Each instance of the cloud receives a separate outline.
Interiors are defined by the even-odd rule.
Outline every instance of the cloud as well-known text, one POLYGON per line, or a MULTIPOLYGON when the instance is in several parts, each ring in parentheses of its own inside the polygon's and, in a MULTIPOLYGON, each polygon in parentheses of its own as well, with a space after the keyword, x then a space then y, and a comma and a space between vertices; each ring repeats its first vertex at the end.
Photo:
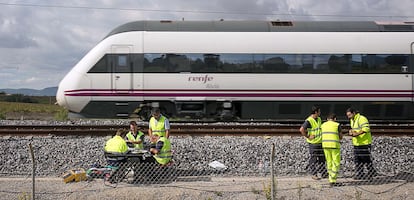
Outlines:
POLYGON ((24 35, 16 34, 18 35, 6 35, 0 34, 0 48, 19 48, 34 47, 38 46, 37 42, 32 38, 28 37, 24 35))
POLYGON ((7 18, 4 16, 0 16, 1 21, 0 22, 0 48, 22 48, 38 46, 35 40, 29 36, 24 33, 26 33, 23 29, 23 27, 20 27, 16 18, 7 18))

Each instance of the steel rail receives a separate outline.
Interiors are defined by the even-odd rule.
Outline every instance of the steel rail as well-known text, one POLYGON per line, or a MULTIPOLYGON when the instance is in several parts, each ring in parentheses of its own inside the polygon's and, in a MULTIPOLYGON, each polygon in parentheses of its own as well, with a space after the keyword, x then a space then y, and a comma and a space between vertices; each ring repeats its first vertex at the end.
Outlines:
MULTIPOLYGON (((256 136, 275 136, 279 135, 294 136, 300 136, 299 129, 300 125, 256 125, 242 124, 234 125, 200 124, 171 124, 171 135, 177 135, 200 136, 206 135, 215 136, 223 136, 227 135, 232 136, 243 136, 247 135, 256 136)), ((64 136, 89 136, 105 136, 112 135, 120 128, 129 128, 128 126, 120 125, 101 125, 97 126, 85 125, 80 126, 76 125, 52 126, 46 125, 34 126, 22 125, 24 126, 9 125, 0 126, 0 135, 19 136, 24 136, 28 135, 37 136, 47 135, 64 136)), ((405 124, 403 125, 371 125, 371 131, 374 136, 414 136, 414 125, 410 124, 405 124)), ((140 127, 145 134, 147 131, 147 127, 142 125, 140 127)), ((348 126, 343 126, 343 133, 347 132, 349 128, 348 126)))

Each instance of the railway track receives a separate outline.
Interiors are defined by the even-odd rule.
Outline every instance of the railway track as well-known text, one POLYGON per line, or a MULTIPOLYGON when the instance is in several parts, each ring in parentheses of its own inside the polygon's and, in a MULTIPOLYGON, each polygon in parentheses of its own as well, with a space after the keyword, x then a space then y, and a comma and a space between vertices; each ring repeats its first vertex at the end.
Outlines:
MULTIPOLYGON (((299 131, 300 124, 248 124, 212 124, 208 123, 198 124, 178 124, 171 123, 171 135, 198 136, 203 136, 207 135, 212 136, 247 136, 300 136, 299 131)), ((128 128, 128 126, 118 125, 101 125, 97 126, 83 125, 71 125, 57 126, 41 125, 37 126, 21 125, 4 125, 0 127, 0 136, 43 136, 47 135, 62 136, 105 136, 112 135, 120 128, 128 128)), ((371 130, 374 136, 414 136, 414 124, 391 124, 387 125, 383 124, 371 124, 371 130)), ((350 127, 347 126, 343 126, 343 132, 346 133, 350 127)), ((148 128, 144 125, 141 125, 142 130, 146 133, 148 128)))

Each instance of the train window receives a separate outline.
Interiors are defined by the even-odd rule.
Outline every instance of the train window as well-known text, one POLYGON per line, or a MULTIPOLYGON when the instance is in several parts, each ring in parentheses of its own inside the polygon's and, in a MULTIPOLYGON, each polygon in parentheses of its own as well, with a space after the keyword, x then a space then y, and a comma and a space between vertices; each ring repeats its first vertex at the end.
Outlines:
POLYGON ((287 54, 289 55, 284 55, 283 57, 285 61, 289 66, 289 68, 287 72, 294 73, 301 72, 301 71, 303 67, 303 63, 302 58, 303 58, 302 54, 287 54))
POLYGON ((279 104, 279 114, 301 114, 301 104, 279 104))
MULTIPOLYGON (((356 73, 405 73, 410 72, 408 55, 395 55, 355 54, 216 54, 212 53, 200 54, 160 54, 152 53, 144 55, 144 72, 159 72, 163 73, 196 72, 200 73, 204 72, 221 73, 219 72, 230 73, 247 73, 251 72, 256 73, 308 73, 331 74, 356 73)), ((119 58, 118 63, 121 66, 125 64, 127 58, 119 58)))
POLYGON ((127 55, 120 55, 116 58, 118 58, 118 66, 121 67, 126 67, 127 65, 127 55))
POLYGON ((187 54, 188 59, 189 57, 190 65, 190 71, 193 72, 203 72, 206 67, 204 62, 204 58, 203 54, 187 54))
POLYGON ((334 54, 329 56, 328 63, 329 73, 348 73, 352 71, 352 55, 350 54, 343 54, 337 55, 339 54, 334 54))
POLYGON ((143 54, 130 54, 130 56, 131 62, 133 66, 132 67, 132 72, 135 73, 142 73, 143 71, 143 54))
POLYGON ((312 66, 314 74, 315 73, 329 73, 329 61, 332 56, 328 54, 315 54, 317 55, 313 55, 313 66, 312 66))
POLYGON ((265 72, 287 72, 290 66, 285 60, 285 59, 283 55, 265 55, 264 58, 264 63, 263 68, 265 72))
POLYGON ((128 55, 124 54, 117 54, 112 56, 114 60, 114 66, 113 72, 120 73, 131 73, 132 71, 131 67, 128 63, 128 55))
POLYGON ((363 72, 374 73, 404 73, 403 68, 404 66, 408 66, 408 56, 406 55, 384 55, 370 54, 368 55, 363 55, 362 58, 362 64, 363 72))
POLYGON ((221 68, 221 63, 220 59, 221 59, 219 54, 203 54, 204 67, 203 71, 206 72, 216 72, 218 68, 221 68))
POLYGON ((166 54, 145 54, 144 61, 144 72, 167 72, 166 64, 166 54))
POLYGON ((180 54, 145 54, 144 63, 144 72, 190 72, 192 71, 191 66, 191 58, 186 55, 180 54))
POLYGON ((191 72, 191 61, 186 55, 174 54, 167 54, 167 70, 177 72, 191 72))
POLYGON ((222 63, 217 69, 218 71, 229 72, 249 72, 252 70, 253 64, 253 55, 251 54, 222 54, 221 57, 221 63, 222 63))
POLYGON ((253 54, 251 55, 253 60, 252 61, 252 72, 263 72, 264 66, 264 55, 262 54, 253 54))
POLYGON ((110 72, 110 68, 108 64, 108 55, 104 55, 88 72, 89 73, 106 73, 110 72))
POLYGON ((350 55, 352 56, 350 63, 351 61, 351 70, 348 72, 353 73, 363 73, 364 71, 362 67, 362 55, 360 54, 354 54, 350 55))

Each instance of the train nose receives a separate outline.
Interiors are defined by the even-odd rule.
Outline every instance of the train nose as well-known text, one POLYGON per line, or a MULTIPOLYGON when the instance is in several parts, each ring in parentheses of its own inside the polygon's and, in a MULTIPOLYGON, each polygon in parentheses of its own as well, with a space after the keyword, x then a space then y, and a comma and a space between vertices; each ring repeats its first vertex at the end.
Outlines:
POLYGON ((67 102, 65 97, 64 92, 62 88, 63 87, 58 87, 58 90, 56 96, 57 103, 58 105, 63 107, 67 109, 68 107, 67 102))

